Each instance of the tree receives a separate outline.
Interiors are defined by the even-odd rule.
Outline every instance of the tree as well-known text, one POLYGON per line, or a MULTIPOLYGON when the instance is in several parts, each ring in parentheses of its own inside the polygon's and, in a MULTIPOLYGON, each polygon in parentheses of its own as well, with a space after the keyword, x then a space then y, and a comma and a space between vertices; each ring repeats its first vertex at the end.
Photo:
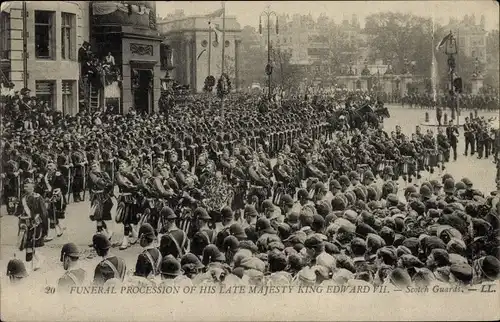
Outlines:
POLYGON ((415 73, 429 75, 432 56, 432 20, 414 15, 394 12, 383 12, 370 15, 366 19, 364 33, 369 36, 368 45, 372 49, 375 56, 391 63, 396 72, 402 72, 405 68, 405 59, 408 61, 416 61, 415 73))
POLYGON ((264 69, 267 62, 267 53, 260 41, 260 36, 254 27, 246 26, 242 29, 241 36, 241 48, 240 52, 241 56, 239 60, 240 62, 240 79, 242 88, 251 86, 254 81, 264 85, 265 77, 264 69))
POLYGON ((292 64, 290 62, 292 56, 291 52, 281 50, 278 48, 273 51, 273 55, 274 67, 272 77, 274 86, 280 85, 285 89, 289 90, 293 88, 299 84, 304 78, 303 70, 299 67, 292 64))
POLYGON ((499 30, 493 30, 489 32, 486 41, 486 49, 487 61, 486 70, 483 70, 483 75, 485 76, 484 83, 486 85, 491 86, 496 89, 499 89, 499 66, 500 62, 499 57, 499 50, 500 46, 499 41, 499 30))
MULTIPOLYGON (((224 62, 225 62, 224 68, 224 72, 229 76, 230 80, 234 80, 236 76, 235 71, 236 73, 235 58, 227 54, 223 55, 225 56, 224 62)), ((222 67, 220 63, 217 63, 216 66, 217 70, 222 70, 222 67)))

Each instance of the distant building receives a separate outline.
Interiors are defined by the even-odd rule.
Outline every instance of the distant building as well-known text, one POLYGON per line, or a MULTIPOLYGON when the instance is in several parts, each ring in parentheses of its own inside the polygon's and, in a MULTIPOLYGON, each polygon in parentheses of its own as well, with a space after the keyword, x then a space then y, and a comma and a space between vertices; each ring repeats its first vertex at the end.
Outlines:
POLYGON ((476 57, 482 63, 486 63, 487 59, 486 46, 487 31, 485 29, 485 18, 483 14, 481 17, 479 23, 476 21, 476 17, 473 15, 466 15, 460 20, 451 18, 448 24, 445 28, 447 30, 451 30, 458 37, 458 45, 463 52, 468 56, 475 59, 476 57))
MULTIPOLYGON (((216 79, 222 74, 222 46, 225 50, 225 71, 232 81, 234 90, 239 87, 239 80, 240 37, 241 27, 234 16, 226 16, 225 27, 225 43, 222 42, 222 17, 211 19, 213 29, 210 36, 209 19, 205 16, 190 16, 173 19, 163 19, 158 22, 158 29, 163 39, 162 60, 169 62, 173 69, 171 75, 173 79, 182 85, 189 85, 194 92, 199 92, 203 90, 205 80, 208 75, 213 75, 216 79)), ((167 63, 162 65, 162 70, 170 69, 167 63)))

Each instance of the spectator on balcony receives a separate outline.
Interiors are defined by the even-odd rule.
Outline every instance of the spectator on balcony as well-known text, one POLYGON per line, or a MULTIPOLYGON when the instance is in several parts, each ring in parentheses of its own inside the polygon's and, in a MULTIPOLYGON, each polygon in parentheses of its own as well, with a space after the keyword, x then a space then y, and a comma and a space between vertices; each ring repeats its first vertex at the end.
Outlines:
POLYGON ((80 64, 81 68, 81 76, 85 76, 88 70, 86 67, 87 66, 89 61, 90 61, 90 52, 91 54, 90 48, 90 44, 86 41, 85 40, 79 49, 78 54, 78 60, 80 64))
POLYGON ((114 56, 112 56, 111 52, 108 52, 108 54, 105 58, 105 64, 110 66, 111 67, 115 66, 115 61, 114 56))

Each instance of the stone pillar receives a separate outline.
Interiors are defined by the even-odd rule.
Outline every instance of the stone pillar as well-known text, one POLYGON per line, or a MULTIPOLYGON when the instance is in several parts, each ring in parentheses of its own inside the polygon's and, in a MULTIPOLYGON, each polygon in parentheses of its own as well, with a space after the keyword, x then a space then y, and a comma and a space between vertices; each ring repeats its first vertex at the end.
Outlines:
POLYGON ((196 44, 194 38, 189 41, 190 46, 191 58, 191 65, 192 67, 190 72, 191 74, 191 80, 190 84, 192 92, 195 93, 197 92, 197 71, 196 50, 196 44))
POLYGON ((362 77, 361 80, 361 90, 363 91, 367 91, 368 89, 368 78, 366 77, 362 77))
POLYGON ((235 78, 234 82, 235 84, 234 86, 236 90, 239 90, 239 64, 240 58, 239 60, 240 50, 240 46, 241 40, 235 40, 234 45, 235 43, 235 78))
POLYGON ((477 95, 479 92, 479 91, 483 86, 483 77, 480 75, 471 79, 471 92, 473 95, 477 95))
POLYGON ((187 84, 191 85, 191 72, 192 66, 191 61, 192 63, 191 56, 192 52, 190 47, 191 41, 191 39, 187 38, 184 44, 184 46, 186 55, 185 59, 186 63, 185 70, 185 84, 187 84))

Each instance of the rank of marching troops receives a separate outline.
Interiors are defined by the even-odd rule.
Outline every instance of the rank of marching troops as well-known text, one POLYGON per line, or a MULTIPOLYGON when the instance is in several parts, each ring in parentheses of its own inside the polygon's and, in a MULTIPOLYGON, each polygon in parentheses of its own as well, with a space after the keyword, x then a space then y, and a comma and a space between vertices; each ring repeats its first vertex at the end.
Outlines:
MULTIPOLYGON (((388 182, 402 176, 407 182, 420 179, 420 170, 442 169, 449 158, 449 141, 440 128, 436 139, 431 131, 423 135, 418 127, 411 139, 402 134, 399 126, 390 135, 379 129, 355 130, 351 138, 341 131, 335 140, 326 140, 333 137, 325 125, 318 124, 307 133, 298 133, 291 130, 253 137, 248 142, 243 138, 240 142, 223 140, 197 144, 188 139, 176 149, 165 143, 142 149, 117 149, 115 153, 95 147, 84 151, 78 143, 68 144, 55 153, 37 153, 29 148, 21 148, 21 153, 10 152, 4 177, 8 212, 20 216, 19 248, 27 251, 26 260, 39 259, 32 250, 62 235, 64 231, 63 222, 68 201, 81 202, 88 191, 91 204, 89 218, 96 223, 96 232, 111 240, 112 234, 106 223, 113 219, 111 212, 115 199, 117 204, 115 221, 123 224, 123 239, 119 248, 124 249, 137 241, 139 227, 148 222, 160 238, 163 249, 170 249, 168 253, 183 254, 198 230, 198 207, 206 208, 211 229, 224 229, 224 205, 240 219, 244 220, 244 207, 251 204, 261 212, 264 200, 270 197, 274 205, 281 205, 283 195, 293 196, 307 178, 305 193, 297 193, 298 199, 310 197, 318 191, 317 183, 336 179, 340 184, 354 180, 374 180, 376 174, 388 182), (270 156, 277 156, 276 166, 271 166, 270 156), (119 188, 115 197, 115 186, 119 188)), ((212 241, 213 233, 208 239, 212 241)))

